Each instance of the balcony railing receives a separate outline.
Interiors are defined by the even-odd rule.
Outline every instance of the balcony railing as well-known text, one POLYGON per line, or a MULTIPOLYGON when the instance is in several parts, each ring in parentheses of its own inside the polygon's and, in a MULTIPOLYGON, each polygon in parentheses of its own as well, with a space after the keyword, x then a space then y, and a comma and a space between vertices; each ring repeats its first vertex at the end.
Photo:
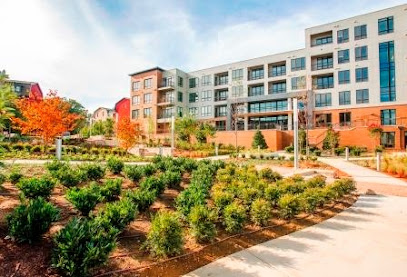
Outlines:
POLYGON ((326 69, 333 68, 333 61, 329 61, 329 62, 316 63, 312 65, 312 71, 321 70, 326 69))
POLYGON ((219 101, 223 101, 227 100, 228 96, 227 98, 227 95, 217 95, 219 96, 215 96, 214 101, 215 99, 215 102, 219 101))
POLYGON ((282 70, 275 71, 271 70, 269 72, 269 77, 275 77, 282 76, 286 75, 286 69, 282 69, 282 70))
POLYGON ((288 124, 282 124, 274 123, 264 122, 262 123, 249 123, 248 126, 248 130, 263 129, 270 129, 287 130, 288 128, 288 124))
POLYGON ((175 103, 175 97, 171 96, 167 96, 163 97, 160 97, 158 103, 171 103, 171 104, 175 103))
POLYGON ((263 79, 264 77, 264 73, 257 75, 253 75, 249 74, 248 79, 249 80, 256 80, 263 79))
POLYGON ((173 116, 175 116, 175 113, 173 112, 169 112, 167 113, 160 113, 158 118, 161 119, 169 119, 173 116))
POLYGON ((269 94, 275 94, 286 93, 287 89, 286 91, 286 88, 280 88, 276 89, 270 88, 269 90, 269 94))

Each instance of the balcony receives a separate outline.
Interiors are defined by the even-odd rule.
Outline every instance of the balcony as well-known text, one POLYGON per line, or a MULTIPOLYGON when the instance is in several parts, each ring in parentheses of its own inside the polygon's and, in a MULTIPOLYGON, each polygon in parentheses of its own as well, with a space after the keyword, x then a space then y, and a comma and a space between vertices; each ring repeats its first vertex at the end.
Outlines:
POLYGON ((228 98, 228 90, 226 89, 222 89, 224 90, 215 90, 215 95, 214 100, 215 102, 222 101, 226 101, 228 98))
POLYGON ((157 105, 163 106, 167 105, 171 105, 175 103, 175 98, 172 94, 171 96, 166 95, 166 96, 159 97, 157 105))
POLYGON ((314 90, 315 89, 326 89, 333 88, 334 86, 334 79, 333 74, 329 74, 327 75, 317 76, 313 76, 312 82, 314 90))
POLYGON ((261 67, 249 68, 248 71, 248 79, 249 81, 253 80, 257 80, 265 78, 264 77, 264 68, 262 65, 261 67))
POLYGON ((225 73, 221 73, 215 74, 215 79, 214 77, 215 81, 214 84, 215 86, 228 85, 228 72, 223 72, 225 73))
POLYGON ((269 68, 268 76, 271 77, 275 77, 282 76, 286 75, 286 64, 285 62, 281 62, 279 63, 269 64, 268 68, 269 68))
POLYGON ((322 70, 327 69, 333 68, 333 58, 325 60, 319 60, 315 63, 312 64, 312 71, 322 70))
POLYGON ((159 88, 157 89, 160 91, 165 91, 174 90, 174 86, 175 87, 173 80, 172 82, 172 79, 163 79, 165 80, 161 83, 159 88))
POLYGON ((326 32, 317 34, 311 36, 311 47, 322 46, 322 45, 331 44, 333 43, 333 36, 332 31, 330 31, 326 32))

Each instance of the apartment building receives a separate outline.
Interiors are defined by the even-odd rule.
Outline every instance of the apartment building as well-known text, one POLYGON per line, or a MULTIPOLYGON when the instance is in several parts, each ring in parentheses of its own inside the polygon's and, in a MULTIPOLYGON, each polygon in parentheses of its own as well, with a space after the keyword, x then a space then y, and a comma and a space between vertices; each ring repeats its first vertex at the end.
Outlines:
POLYGON ((300 121, 312 128, 311 135, 318 137, 329 125, 341 133, 341 144, 366 145, 372 148, 375 143, 368 135, 368 127, 374 124, 381 125, 384 130, 379 142, 385 147, 397 149, 405 148, 407 140, 407 63, 407 4, 310 28, 305 30, 305 48, 293 51, 271 55, 190 72, 184 72, 178 69, 164 70, 159 67, 131 74, 131 117, 141 123, 142 128, 156 135, 168 134, 170 117, 191 114, 201 120, 212 122, 218 131, 217 142, 228 142, 229 131, 238 130, 245 134, 239 144, 249 146, 250 134, 257 129, 265 130, 266 140, 268 132, 274 140, 284 140, 284 143, 272 142, 273 148, 278 149, 292 142, 293 111, 292 98, 299 98, 300 121))

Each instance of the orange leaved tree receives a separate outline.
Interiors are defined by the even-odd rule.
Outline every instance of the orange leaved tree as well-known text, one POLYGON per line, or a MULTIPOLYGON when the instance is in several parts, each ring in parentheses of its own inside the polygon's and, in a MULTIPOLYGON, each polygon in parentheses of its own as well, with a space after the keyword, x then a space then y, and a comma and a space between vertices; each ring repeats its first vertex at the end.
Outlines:
POLYGON ((46 145, 51 142, 58 136, 61 136, 64 132, 71 131, 75 128, 81 117, 80 115, 74 113, 70 113, 71 104, 62 98, 58 97, 56 91, 51 90, 44 99, 36 99, 24 98, 16 100, 16 105, 21 113, 21 118, 12 118, 12 122, 16 128, 20 130, 24 134, 35 135, 41 137, 46 145))
POLYGON ((122 117, 117 124, 116 129, 116 134, 120 147, 121 147, 127 150, 134 146, 137 141, 138 137, 140 134, 140 129, 138 124, 134 122, 131 121, 129 117, 122 117))

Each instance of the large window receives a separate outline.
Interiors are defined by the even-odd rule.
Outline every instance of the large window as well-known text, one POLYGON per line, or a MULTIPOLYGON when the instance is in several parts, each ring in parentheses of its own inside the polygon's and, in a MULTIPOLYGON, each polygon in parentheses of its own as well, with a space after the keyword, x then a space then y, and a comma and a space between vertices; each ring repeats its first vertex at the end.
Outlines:
POLYGON ((355 72, 356 74, 356 82, 367 82, 369 78, 368 77, 368 68, 366 67, 362 68, 357 68, 355 72))
POLYGON ((282 82, 278 82, 272 83, 271 90, 270 92, 269 93, 271 92, 271 94, 275 94, 284 93, 286 92, 286 82, 284 81, 280 81, 282 82))
POLYGON ((189 93, 189 103, 191 103, 198 102, 199 98, 198 100, 198 93, 194 92, 190 92, 192 93, 189 93))
POLYGON ((178 90, 177 97, 178 102, 183 102, 183 92, 179 91, 178 90))
POLYGON ((381 145, 387 148, 394 148, 395 146, 395 132, 382 132, 381 137, 381 145))
POLYGON ((305 89, 306 87, 306 78, 305 76, 301 76, 299 77, 295 77, 291 78, 291 84, 292 90, 305 89))
POLYGON ((332 104, 331 93, 321 93, 319 94, 315 94, 315 107, 324 107, 331 106, 332 104))
POLYGON ((396 101, 396 97, 395 74, 395 61, 394 54, 395 50, 393 40, 388 42, 384 42, 379 44, 380 75, 380 96, 381 102, 385 102, 396 101))
POLYGON ((394 109, 384 109, 386 110, 381 110, 381 125, 396 125, 396 110, 394 109))
POLYGON ((369 103, 369 90, 367 89, 359 89, 361 90, 356 90, 356 103, 358 104, 362 104, 369 103))
POLYGON ((351 103, 351 96, 350 91, 342 91, 340 92, 339 93, 339 105, 350 105, 351 103))
POLYGON ((177 116, 179 117, 183 117, 183 109, 184 111, 183 107, 177 107, 177 116))
POLYGON ((190 78, 189 81, 189 88, 195 88, 197 86, 198 82, 198 78, 190 78))
POLYGON ((276 129, 277 127, 281 128, 286 128, 288 124, 288 115, 277 115, 275 116, 251 117, 249 117, 248 122, 248 128, 249 130, 260 129, 276 129))
POLYGON ((144 118, 150 117, 152 114, 152 108, 144 108, 143 113, 144 118))
POLYGON ((152 102, 152 93, 145 93, 144 96, 144 103, 147 104, 152 102))
POLYGON ((351 112, 342 112, 344 113, 339 113, 339 118, 340 126, 350 126, 351 124, 351 112))
POLYGON ((140 82, 138 81, 134 82, 133 82, 132 86, 133 84, 133 91, 136 91, 140 90, 140 82))
POLYGON ((349 41, 349 29, 342 29, 344 30, 339 30, 337 33, 337 41, 338 45, 340 43, 344 43, 349 41))
POLYGON ((334 77, 332 76, 320 76, 313 79, 314 84, 313 84, 316 89, 324 89, 333 88, 334 86, 334 77))
POLYGON ((211 116, 212 112, 212 107, 210 106, 202 106, 201 109, 201 115, 202 117, 206 117, 211 116))
POLYGON ((355 61, 360 61, 369 59, 368 58, 368 47, 366 46, 355 47, 355 61))
POLYGON ((223 101, 227 100, 228 96, 228 89, 224 89, 220 90, 216 90, 215 93, 215 101, 223 101))
POLYGON ((234 81, 238 80, 242 80, 243 78, 243 69, 235 69, 237 70, 232 70, 232 80, 234 81))
POLYGON ((150 79, 145 79, 144 82, 144 88, 147 89, 152 87, 152 78, 148 78, 150 79))
POLYGON ((259 68, 251 69, 249 71, 249 80, 255 80, 264 78, 264 71, 263 67, 259 68))
POLYGON ((168 107, 163 109, 162 110, 160 116, 160 118, 171 118, 174 114, 174 107, 168 107))
POLYGON ((211 84, 211 76, 209 75, 204 75, 206 76, 202 76, 201 81, 202 86, 207 86, 211 84))
POLYGON ((206 90, 208 91, 202 91, 201 100, 202 102, 207 101, 211 101, 212 99, 212 91, 210 90, 206 90))
POLYGON ((222 131, 226 130, 226 121, 216 121, 215 124, 215 129, 218 131, 222 131))
POLYGON ((349 49, 345 49, 347 50, 342 50, 338 51, 338 63, 341 64, 349 62, 349 49))
POLYGON ((315 42, 314 46, 322 45, 327 44, 329 44, 333 42, 332 35, 328 35, 330 36, 320 37, 322 38, 317 38, 316 37, 315 42))
POLYGON ((134 96, 132 98, 132 104, 135 105, 139 105, 140 103, 140 96, 138 95, 134 96))
POLYGON ((216 75, 215 78, 215 86, 220 85, 227 85, 228 83, 228 75, 227 73, 223 73, 223 74, 216 75))
POLYGON ((282 76, 286 74, 286 65, 284 64, 281 64, 277 65, 272 65, 269 74, 270 77, 282 76))
POLYGON ((257 86, 253 86, 249 87, 249 91, 248 94, 249 96, 253 96, 264 95, 264 85, 255 85, 257 86))
POLYGON ((367 38, 367 25, 361 25, 359 26, 355 26, 354 29, 354 34, 355 40, 358 40, 362 39, 367 38))
POLYGON ((302 58, 291 59, 291 71, 293 71, 304 70, 306 66, 306 62, 305 57, 300 57, 302 58))
POLYGON ((338 83, 341 84, 346 84, 350 83, 350 70, 344 70, 342 71, 338 71, 338 83))
POLYGON ((379 35, 381 35, 391 33, 394 31, 394 27, 393 16, 390 17, 382 18, 378 20, 378 31, 379 35))
POLYGON ((333 67, 333 58, 331 57, 320 57, 316 59, 316 64, 313 65, 313 70, 319 70, 331 68, 333 67))
POLYGON ((178 77, 178 85, 179 87, 183 87, 183 78, 179 76, 178 77))
POLYGON ((227 106, 219 106, 215 107, 215 117, 223 117, 227 116, 227 106))
POLYGON ((190 107, 189 110, 189 114, 193 116, 198 116, 198 107, 190 107))
POLYGON ((137 108, 136 110, 132 110, 132 119, 138 119, 139 117, 139 111, 137 108))
POLYGON ((332 114, 330 113, 322 114, 316 114, 315 117, 315 123, 316 127, 327 127, 332 125, 332 114))
POLYGON ((287 110, 288 107, 287 100, 277 100, 277 101, 257 102, 253 103, 249 103, 249 113, 259 113, 275 111, 283 111, 287 110))
POLYGON ((242 97, 243 95, 243 85, 238 85, 240 86, 233 86, 232 89, 232 97, 242 97))

